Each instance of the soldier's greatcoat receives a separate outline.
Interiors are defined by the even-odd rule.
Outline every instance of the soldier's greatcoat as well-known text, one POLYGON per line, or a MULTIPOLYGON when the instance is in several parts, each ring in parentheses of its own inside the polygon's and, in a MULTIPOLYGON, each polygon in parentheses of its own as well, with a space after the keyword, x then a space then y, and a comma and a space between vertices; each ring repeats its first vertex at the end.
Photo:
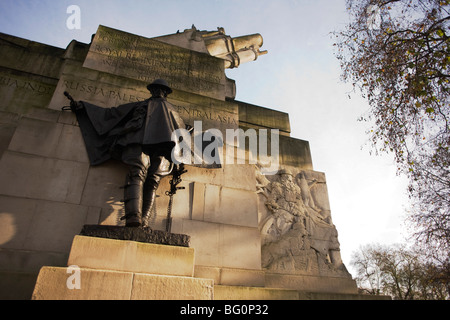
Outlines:
POLYGON ((84 140, 91 165, 98 165, 112 158, 121 160, 122 152, 127 146, 134 145, 138 145, 142 146, 142 151, 148 154, 155 150, 164 150, 164 155, 169 161, 171 158, 170 153, 177 142, 171 138, 173 131, 177 129, 185 129, 185 124, 174 108, 165 98, 151 98, 145 101, 127 104, 111 108, 102 108, 86 102, 81 102, 84 107, 75 111, 84 140))

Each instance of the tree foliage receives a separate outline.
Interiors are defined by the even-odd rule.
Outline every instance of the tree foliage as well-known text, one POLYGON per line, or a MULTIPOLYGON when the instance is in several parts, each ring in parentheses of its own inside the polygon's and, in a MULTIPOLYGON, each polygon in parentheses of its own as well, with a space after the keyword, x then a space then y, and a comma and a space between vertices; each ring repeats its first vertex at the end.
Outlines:
POLYGON ((350 16, 350 22, 343 31, 335 32, 337 50, 336 55, 341 63, 343 80, 352 83, 368 101, 369 109, 360 119, 373 125, 368 132, 371 143, 376 152, 390 152, 394 154, 398 167, 399 173, 405 173, 409 178, 408 192, 412 202, 412 212, 409 220, 413 223, 417 239, 439 250, 442 261, 446 260, 450 251, 450 160, 449 152, 450 140, 449 120, 450 114, 449 84, 450 80, 450 0, 348 0, 347 4, 350 16))
POLYGON ((449 298, 449 285, 448 270, 442 269, 441 265, 437 265, 430 260, 419 251, 408 249, 404 246, 399 245, 390 247, 377 245, 368 245, 353 254, 351 264, 357 271, 356 280, 361 291, 370 294, 382 294, 391 296, 393 299, 404 300, 441 300, 449 298))

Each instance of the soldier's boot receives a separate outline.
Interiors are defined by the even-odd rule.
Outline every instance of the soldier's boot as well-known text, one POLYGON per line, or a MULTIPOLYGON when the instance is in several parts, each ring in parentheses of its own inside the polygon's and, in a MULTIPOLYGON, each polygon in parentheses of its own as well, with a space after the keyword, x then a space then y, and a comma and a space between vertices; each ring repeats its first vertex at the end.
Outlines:
POLYGON ((144 185, 143 194, 142 218, 142 225, 145 227, 149 227, 149 219, 157 197, 156 192, 159 186, 159 183, 161 179, 159 176, 155 175, 148 178, 144 185))
POLYGON ((127 179, 126 184, 124 187, 124 198, 125 216, 120 219, 122 220, 126 219, 126 227, 138 227, 142 224, 141 220, 143 201, 143 180, 134 178, 127 174, 127 179))
POLYGON ((156 189, 150 189, 144 191, 143 205, 142 210, 142 225, 145 227, 150 227, 149 222, 149 218, 150 220, 152 210, 157 196, 156 195, 156 189))

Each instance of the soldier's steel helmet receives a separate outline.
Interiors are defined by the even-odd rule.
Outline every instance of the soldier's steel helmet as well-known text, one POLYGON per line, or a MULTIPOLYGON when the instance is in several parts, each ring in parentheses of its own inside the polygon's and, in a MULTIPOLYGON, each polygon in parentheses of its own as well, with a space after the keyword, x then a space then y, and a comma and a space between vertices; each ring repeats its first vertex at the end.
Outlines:
POLYGON ((169 86, 167 82, 163 79, 156 79, 155 81, 147 86, 147 88, 150 92, 151 87, 158 86, 164 87, 167 91, 168 94, 170 94, 172 93, 172 89, 169 86))

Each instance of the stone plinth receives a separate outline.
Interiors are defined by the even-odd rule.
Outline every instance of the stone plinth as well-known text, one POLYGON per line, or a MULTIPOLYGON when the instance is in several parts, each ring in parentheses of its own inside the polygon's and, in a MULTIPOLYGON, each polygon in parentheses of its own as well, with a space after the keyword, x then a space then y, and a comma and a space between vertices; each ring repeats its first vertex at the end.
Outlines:
POLYGON ((357 294, 358 292, 356 281, 351 278, 343 277, 319 276, 305 275, 301 275, 279 274, 266 272, 265 277, 265 286, 269 288, 281 288, 304 291, 308 292, 323 293, 346 294, 357 294))
POLYGON ((151 244, 147 244, 134 241, 115 240, 100 238, 80 236, 76 236, 74 240, 68 261, 68 265, 97 269, 156 274, 193 277, 194 264, 194 248, 188 248, 151 244))
POLYGON ((194 268, 194 249, 185 247, 163 245, 133 241, 109 239, 96 237, 76 236, 72 245, 67 268, 55 267, 43 267, 39 274, 32 297, 33 300, 186 300, 209 300, 214 298, 214 280, 193 278, 194 268))
POLYGON ((81 284, 80 289, 67 289, 67 281, 71 274, 69 268, 47 267, 43 267, 40 272, 34 291, 32 299, 35 300, 213 300, 213 281, 206 279, 197 279, 189 277, 183 277, 167 276, 105 270, 80 268, 81 284))
POLYGON ((289 289, 265 288, 238 286, 227 286, 217 285, 215 288, 215 299, 218 300, 392 300, 389 296, 355 294, 332 293, 324 292, 316 292, 300 291, 289 289))

